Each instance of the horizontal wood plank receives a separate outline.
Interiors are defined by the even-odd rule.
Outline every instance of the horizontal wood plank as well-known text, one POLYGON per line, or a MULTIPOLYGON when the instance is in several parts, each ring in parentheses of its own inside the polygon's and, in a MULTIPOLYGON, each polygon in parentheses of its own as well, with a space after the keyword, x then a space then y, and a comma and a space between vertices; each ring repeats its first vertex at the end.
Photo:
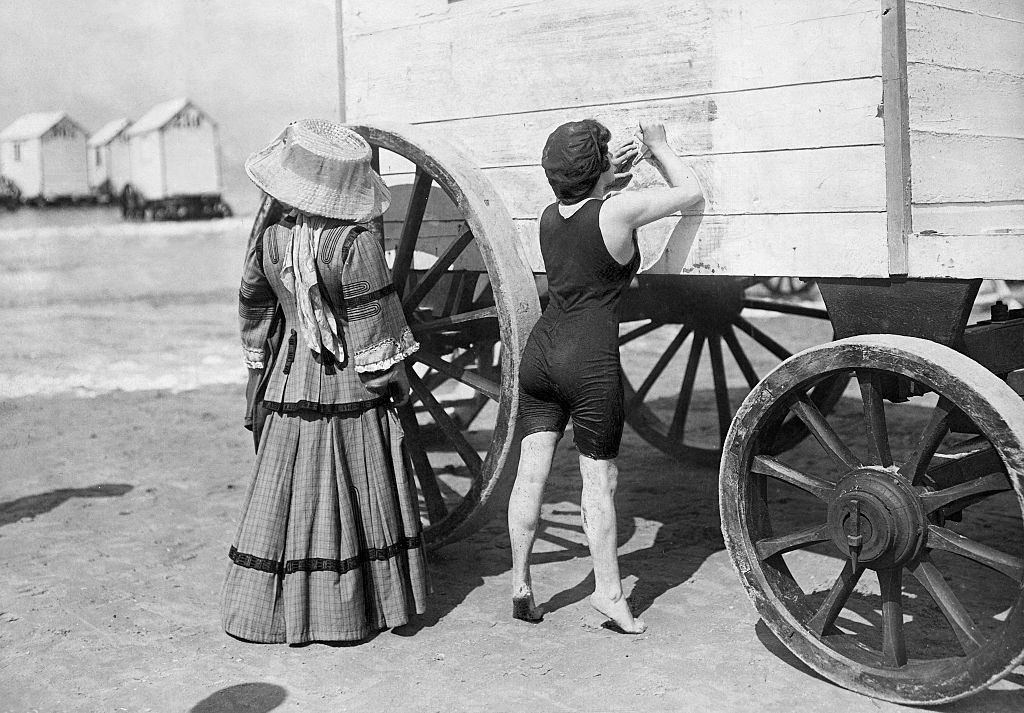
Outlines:
POLYGON ((908 82, 910 89, 910 129, 915 130, 969 135, 1024 138, 1024 78, 998 73, 985 73, 912 63, 908 68, 908 82))
POLYGON ((951 235, 913 233, 909 237, 910 277, 919 277, 982 278, 1016 280, 1024 280, 1024 229, 1015 232, 951 235))
POLYGON ((337 0, 338 11, 343 13, 343 23, 346 34, 361 35, 394 28, 425 25, 448 18, 450 14, 455 16, 473 13, 490 13, 498 10, 513 11, 523 6, 552 0, 474 0, 453 3, 449 0, 337 0))
POLYGON ((980 72, 995 72, 1024 78, 1024 26, 1021 22, 951 9, 918 2, 907 2, 907 62, 973 70, 980 72))
MULTIPOLYGON (((882 146, 751 153, 696 157, 689 160, 705 189, 703 212, 712 214, 849 212, 884 210, 884 159, 882 146)), ((542 170, 536 166, 486 168, 483 173, 493 184, 514 218, 534 218, 555 199, 542 170)), ((642 163, 635 171, 635 187, 665 185, 652 167, 642 163)), ((386 176, 389 183, 411 182, 412 176, 386 176)))
POLYGON ((344 24, 346 106, 349 120, 386 120, 417 122, 568 107, 591 107, 614 103, 879 75, 878 3, 873 0, 785 0, 768 4, 731 0, 679 3, 672 0, 555 0, 504 7, 493 5, 480 12, 449 12, 428 23, 352 34, 344 24))
POLYGON ((920 233, 928 231, 937 233, 954 234, 989 233, 1014 229, 1024 229, 1024 199, 1019 200, 983 203, 913 204, 912 209, 914 230, 920 233))
POLYGON ((968 203, 1017 200, 1024 195, 1024 139, 1015 138, 981 137, 911 131, 913 199, 917 203, 968 203))
MULTIPOLYGON (((887 277, 886 217, 884 212, 789 215, 698 216, 668 218, 642 228, 639 235, 644 263, 654 263, 646 272, 664 274, 720 274, 776 276, 789 275, 813 277, 834 276, 887 277)), ((544 265, 540 254, 536 220, 516 220, 532 270, 543 273, 544 265)))
POLYGON ((1006 19, 1024 23, 1024 4, 1019 0, 920 0, 917 4, 933 6, 991 18, 1006 19))
POLYGON ((672 148, 680 155, 714 154, 857 145, 881 144, 883 126, 877 110, 881 95, 881 79, 874 78, 709 95, 603 106, 591 110, 559 109, 507 116, 485 117, 421 124, 422 128, 456 139, 483 166, 538 165, 542 147, 550 131, 564 122, 590 117, 599 120, 611 129, 614 141, 632 134, 640 122, 664 122, 672 148))

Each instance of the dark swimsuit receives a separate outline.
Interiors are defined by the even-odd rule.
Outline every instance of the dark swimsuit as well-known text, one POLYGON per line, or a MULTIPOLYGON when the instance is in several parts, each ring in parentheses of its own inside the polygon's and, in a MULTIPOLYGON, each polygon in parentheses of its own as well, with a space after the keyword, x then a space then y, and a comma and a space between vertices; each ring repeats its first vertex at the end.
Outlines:
POLYGON ((619 302, 640 264, 639 250, 627 265, 621 265, 607 251, 599 225, 599 216, 604 200, 590 200, 567 219, 562 217, 555 203, 544 210, 540 223, 540 245, 548 277, 549 303, 533 329, 524 350, 520 370, 520 395, 519 422, 522 435, 545 431, 563 432, 571 415, 577 452, 594 459, 607 460, 617 457, 623 427, 624 413, 618 344, 619 302))

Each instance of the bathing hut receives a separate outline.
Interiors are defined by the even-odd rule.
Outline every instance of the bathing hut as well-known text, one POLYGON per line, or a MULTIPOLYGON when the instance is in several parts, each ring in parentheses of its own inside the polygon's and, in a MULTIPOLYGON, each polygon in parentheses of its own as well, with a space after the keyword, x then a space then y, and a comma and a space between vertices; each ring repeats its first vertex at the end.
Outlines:
POLYGON ((227 211, 220 197, 221 183, 218 129, 216 124, 206 113, 187 98, 179 98, 156 105, 127 129, 130 163, 130 185, 127 190, 133 205, 155 219, 173 218, 208 217, 227 211))
POLYGON ((129 180, 130 172, 127 137, 125 131, 131 122, 125 118, 118 118, 107 123, 90 137, 87 143, 87 163, 90 188, 94 194, 106 198, 119 194, 129 180))
POLYGON ((0 132, 0 172, 18 186, 23 201, 39 203, 81 199, 89 196, 86 161, 86 131, 63 111, 25 114, 0 132))

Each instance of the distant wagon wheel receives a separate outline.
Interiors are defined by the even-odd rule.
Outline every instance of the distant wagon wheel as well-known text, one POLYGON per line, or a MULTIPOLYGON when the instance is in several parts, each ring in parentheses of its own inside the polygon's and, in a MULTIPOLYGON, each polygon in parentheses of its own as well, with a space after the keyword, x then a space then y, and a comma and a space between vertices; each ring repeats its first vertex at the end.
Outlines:
POLYGON ((131 184, 126 184, 121 191, 119 199, 122 216, 124 220, 140 220, 144 218, 144 209, 143 202, 141 197, 131 184))
MULTIPOLYGON (((634 347, 658 344, 657 359, 644 369, 645 377, 632 379, 623 371, 627 423, 645 440, 666 453, 685 461, 717 464, 735 407, 743 395, 731 394, 728 371, 735 371, 732 384, 739 384, 745 394, 769 369, 754 366, 768 358, 772 366, 800 349, 789 349, 770 334, 773 322, 753 317, 794 317, 826 330, 820 342, 831 338, 832 333, 824 307, 798 305, 778 300, 759 299, 749 294, 757 279, 708 276, 641 275, 636 286, 627 295, 623 318, 627 322, 620 337, 624 366, 643 357, 634 347), (706 395, 695 396, 700 365, 709 366, 714 395, 714 403, 698 404, 706 395), (635 341, 647 336, 646 342, 635 341)), ((818 408, 828 413, 840 399, 848 379, 840 374, 816 386, 811 397, 818 408)), ((792 447, 807 435, 801 421, 791 417, 774 427, 772 447, 777 453, 792 447)))
POLYGON ((212 209, 214 217, 228 218, 233 216, 233 212, 229 205, 223 200, 218 200, 212 209))
POLYGON ((866 335, 815 347, 783 363, 754 388, 740 407, 726 443, 720 474, 722 521, 727 549, 758 612, 777 637, 809 666, 838 684, 865 694, 900 703, 942 703, 969 695, 996 681, 1024 660, 1024 402, 1003 381, 969 358, 935 342, 893 335, 866 335), (819 443, 825 457, 815 460, 773 456, 762 435, 787 413, 802 420, 819 443), (827 418, 808 396, 815 385, 837 373, 855 373, 862 399, 840 417, 827 418), (905 400, 907 389, 931 394, 925 408, 905 400))
MULTIPOLYGON (((407 362, 413 392, 410 404, 399 410, 408 462, 415 475, 427 542, 434 547, 463 537, 482 523, 489 498, 499 490, 512 450, 517 406, 518 356, 540 311, 535 282, 519 251, 519 238, 512 220, 498 195, 471 161, 445 143, 403 127, 352 126, 373 146, 374 159, 392 192, 392 206, 381 223, 396 288, 420 348, 407 362)), ((279 213, 272 200, 263 202, 256 225, 274 221, 279 213)))

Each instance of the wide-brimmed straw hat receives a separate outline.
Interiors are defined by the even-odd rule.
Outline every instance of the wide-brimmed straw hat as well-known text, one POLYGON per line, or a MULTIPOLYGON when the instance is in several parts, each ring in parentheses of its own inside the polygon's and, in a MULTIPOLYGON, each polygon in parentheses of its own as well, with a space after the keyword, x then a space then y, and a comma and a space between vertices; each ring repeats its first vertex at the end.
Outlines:
POLYGON ((390 204, 390 192, 380 177, 371 167, 371 147, 359 134, 338 124, 324 120, 300 120, 291 124, 267 147, 251 155, 245 163, 246 173, 259 188, 276 199, 305 213, 338 219, 364 222, 382 215, 390 204))

